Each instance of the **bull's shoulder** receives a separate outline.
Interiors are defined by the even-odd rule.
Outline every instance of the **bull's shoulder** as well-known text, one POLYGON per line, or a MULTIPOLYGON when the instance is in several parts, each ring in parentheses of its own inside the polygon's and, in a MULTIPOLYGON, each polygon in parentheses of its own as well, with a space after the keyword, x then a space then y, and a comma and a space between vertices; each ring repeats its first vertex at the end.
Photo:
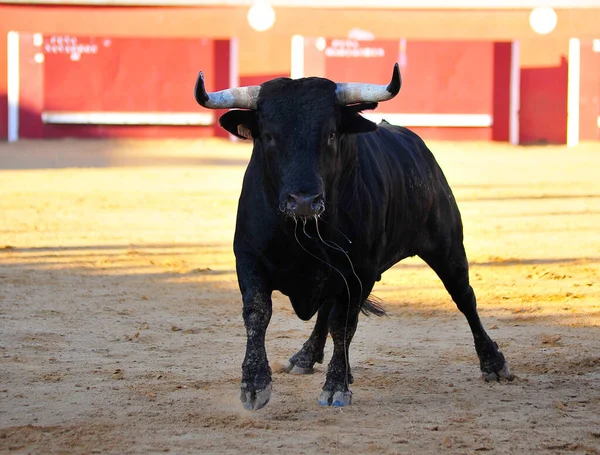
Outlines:
POLYGON ((419 135, 405 127, 393 125, 387 122, 381 122, 375 131, 362 135, 358 151, 361 176, 368 186, 395 194, 406 192, 406 197, 421 197, 425 194, 431 193, 431 197, 441 189, 447 187, 447 183, 442 171, 433 154, 419 135))
POLYGON ((423 147, 427 148, 422 138, 418 134, 406 127, 392 124, 384 119, 378 124, 376 132, 385 137, 394 138, 402 143, 406 146, 411 146, 419 148, 423 147))
POLYGON ((377 129, 372 132, 359 135, 358 142, 359 153, 363 155, 369 155, 369 159, 398 161, 406 165, 417 165, 424 164, 436 166, 435 159, 423 140, 418 134, 406 127, 391 124, 384 120, 377 125, 377 129))

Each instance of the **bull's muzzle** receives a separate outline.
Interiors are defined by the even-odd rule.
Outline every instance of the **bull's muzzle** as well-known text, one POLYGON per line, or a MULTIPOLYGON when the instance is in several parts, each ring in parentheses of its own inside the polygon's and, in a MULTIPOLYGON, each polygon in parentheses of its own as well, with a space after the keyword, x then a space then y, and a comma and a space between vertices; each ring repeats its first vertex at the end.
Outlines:
POLYGON ((296 194, 288 194, 285 201, 285 207, 284 211, 287 216, 302 217, 310 217, 319 216, 325 209, 325 201, 322 193, 316 195, 296 194))

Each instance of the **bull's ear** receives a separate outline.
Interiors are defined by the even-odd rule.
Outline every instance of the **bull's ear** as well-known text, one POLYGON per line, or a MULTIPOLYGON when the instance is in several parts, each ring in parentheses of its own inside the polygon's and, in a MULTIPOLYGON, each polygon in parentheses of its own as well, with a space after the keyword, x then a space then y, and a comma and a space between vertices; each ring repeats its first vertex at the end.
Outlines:
POLYGON ((360 115, 361 111, 375 109, 379 103, 372 102, 367 103, 362 103, 354 105, 342 107, 342 128, 344 133, 349 134, 355 134, 371 132, 377 130, 377 125, 373 122, 360 115))
POLYGON ((223 128, 232 134, 240 138, 247 139, 251 139, 258 136, 258 128, 257 115, 255 111, 247 110, 232 110, 220 116, 219 123, 223 128))

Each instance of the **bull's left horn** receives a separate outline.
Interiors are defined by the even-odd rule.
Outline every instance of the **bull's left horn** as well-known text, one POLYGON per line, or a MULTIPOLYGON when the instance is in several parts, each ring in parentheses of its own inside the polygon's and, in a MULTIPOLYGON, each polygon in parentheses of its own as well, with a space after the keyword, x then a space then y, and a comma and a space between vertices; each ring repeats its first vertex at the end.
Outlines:
POLYGON ((238 108, 256 110, 257 104, 258 94, 260 90, 260 86, 250 86, 228 89, 210 93, 206 92, 203 72, 200 72, 197 79, 194 92, 196 101, 203 107, 211 109, 223 109, 238 108))
POLYGON ((394 66, 391 82, 387 85, 382 85, 363 83, 337 83, 336 96, 341 105, 347 105, 359 103, 376 102, 386 101, 391 99, 397 95, 401 87, 401 79, 398 62, 394 66))

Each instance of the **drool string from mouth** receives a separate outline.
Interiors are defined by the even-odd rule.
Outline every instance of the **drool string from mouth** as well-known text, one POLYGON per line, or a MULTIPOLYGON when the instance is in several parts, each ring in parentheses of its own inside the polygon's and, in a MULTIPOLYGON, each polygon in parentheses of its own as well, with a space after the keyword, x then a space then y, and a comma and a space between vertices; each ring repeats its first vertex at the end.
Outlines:
MULTIPOLYGON (((297 218, 294 217, 295 228, 294 229, 294 237, 299 246, 308 254, 319 261, 323 263, 339 274, 343 280, 347 291, 348 301, 344 331, 344 340, 343 345, 344 349, 345 373, 345 383, 347 388, 349 388, 349 365, 347 339, 348 327, 351 303, 351 294, 348 281, 341 271, 325 260, 318 257, 307 249, 299 240, 297 235, 298 225, 297 218)), ((350 265, 353 274, 359 284, 360 290, 359 299, 362 299, 363 289, 363 284, 355 270, 353 263, 347 252, 336 243, 332 241, 326 241, 321 235, 318 222, 320 221, 317 215, 315 218, 316 229, 319 240, 326 246, 334 250, 344 254, 350 265)), ((308 239, 317 240, 310 236, 306 231, 307 218, 302 218, 303 228, 303 232, 308 239)), ((345 234, 329 223, 327 223, 343 235, 349 243, 352 243, 345 234)))

